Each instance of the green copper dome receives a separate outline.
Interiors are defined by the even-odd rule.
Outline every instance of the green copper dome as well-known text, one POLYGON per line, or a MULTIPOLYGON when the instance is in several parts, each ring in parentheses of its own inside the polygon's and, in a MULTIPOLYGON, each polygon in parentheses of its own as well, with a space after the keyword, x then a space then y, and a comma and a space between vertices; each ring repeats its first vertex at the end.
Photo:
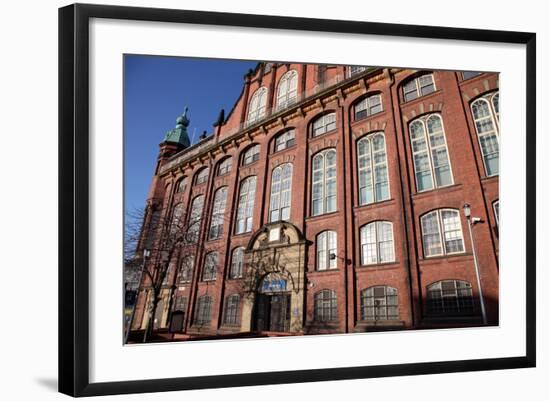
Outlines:
POLYGON ((190 147, 190 142, 187 130, 190 121, 187 116, 188 109, 189 108, 185 107, 183 114, 176 119, 176 127, 169 131, 167 133, 164 139, 164 142, 177 143, 184 147, 190 147))

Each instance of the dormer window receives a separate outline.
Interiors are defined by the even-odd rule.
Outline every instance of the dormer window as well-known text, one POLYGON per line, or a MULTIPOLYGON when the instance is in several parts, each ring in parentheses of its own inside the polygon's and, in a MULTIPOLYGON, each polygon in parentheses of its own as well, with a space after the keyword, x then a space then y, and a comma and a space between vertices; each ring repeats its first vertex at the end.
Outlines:
POLYGON ((251 125, 256 122, 260 120, 265 116, 266 112, 267 88, 261 87, 254 93, 250 101, 249 106, 247 121, 247 125, 251 125))
POLYGON ((277 110, 280 110, 289 106, 297 102, 297 83, 298 75, 296 70, 292 70, 285 73, 282 77, 279 82, 277 94, 277 110))

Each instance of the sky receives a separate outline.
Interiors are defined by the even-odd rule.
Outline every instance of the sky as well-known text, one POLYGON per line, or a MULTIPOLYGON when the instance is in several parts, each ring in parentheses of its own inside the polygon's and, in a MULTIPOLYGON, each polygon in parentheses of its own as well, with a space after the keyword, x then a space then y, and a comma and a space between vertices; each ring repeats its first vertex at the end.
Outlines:
POLYGON ((190 120, 188 131, 191 140, 196 129, 193 143, 197 141, 200 134, 205 130, 210 134, 213 130, 212 125, 223 107, 227 116, 241 92, 245 74, 258 63, 254 61, 244 61, 132 55, 124 55, 124 118, 125 210, 130 211, 143 208, 151 181, 160 145, 167 131, 175 127, 176 118, 182 114, 185 106, 189 108, 187 116, 190 120))

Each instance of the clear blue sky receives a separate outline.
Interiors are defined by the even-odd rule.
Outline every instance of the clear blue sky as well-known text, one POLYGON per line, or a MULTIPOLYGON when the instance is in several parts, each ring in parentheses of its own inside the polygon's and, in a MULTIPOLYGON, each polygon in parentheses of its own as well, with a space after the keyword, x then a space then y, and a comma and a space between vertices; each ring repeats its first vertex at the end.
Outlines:
POLYGON ((160 143, 168 130, 174 128, 176 119, 183 111, 185 106, 189 107, 188 115, 190 122, 188 131, 191 137, 196 128, 195 143, 202 131, 213 132, 212 124, 217 119, 220 109, 224 108, 227 116, 242 89, 245 73, 256 66, 257 62, 243 61, 150 56, 126 55, 124 59, 124 123, 125 207, 127 211, 143 208, 151 180, 160 143))

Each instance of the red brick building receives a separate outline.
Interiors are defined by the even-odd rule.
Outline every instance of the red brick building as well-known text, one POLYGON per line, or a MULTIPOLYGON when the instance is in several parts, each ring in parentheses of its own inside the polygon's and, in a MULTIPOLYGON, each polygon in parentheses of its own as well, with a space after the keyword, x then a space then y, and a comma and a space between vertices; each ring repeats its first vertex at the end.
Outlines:
MULTIPOLYGON (((499 140, 498 73, 436 71, 282 63, 261 63, 246 75, 242 93, 227 117, 221 114, 213 133, 190 147, 185 130, 188 120, 184 114, 162 144, 150 190, 140 250, 146 246, 147 231, 164 215, 199 216, 193 227, 192 251, 173 261, 153 317, 155 330, 172 332, 176 338, 237 333, 340 333, 361 331, 478 325, 498 323, 498 256, 499 140), (472 217, 465 216, 464 205, 469 203, 472 217)), ((143 276, 132 327, 136 332, 147 327, 148 278, 143 276)))

